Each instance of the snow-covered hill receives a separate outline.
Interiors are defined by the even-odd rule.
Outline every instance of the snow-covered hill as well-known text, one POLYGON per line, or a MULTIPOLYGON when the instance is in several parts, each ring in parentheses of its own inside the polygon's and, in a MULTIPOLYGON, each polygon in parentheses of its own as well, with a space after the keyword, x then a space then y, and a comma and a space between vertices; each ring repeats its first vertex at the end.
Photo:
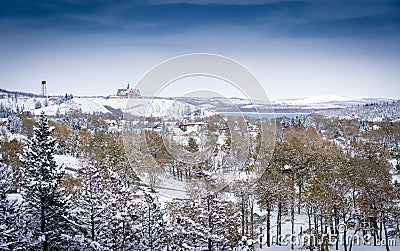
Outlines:
POLYGON ((53 116, 57 114, 63 114, 67 113, 71 111, 80 111, 84 113, 110 113, 101 102, 102 98, 96 99, 74 98, 74 99, 66 101, 66 102, 58 105, 56 104, 51 104, 45 107, 38 109, 34 109, 33 112, 35 115, 39 115, 43 110, 48 116, 53 116))
POLYGON ((320 95, 318 96, 309 96, 297 98, 287 99, 280 99, 276 100, 277 102, 284 103, 300 104, 327 103, 325 102, 339 101, 343 102, 350 101, 351 99, 344 96, 326 95, 320 95))
POLYGON ((394 99, 378 98, 369 98, 355 99, 342 96, 324 95, 319 96, 310 96, 298 98, 267 100, 257 100, 253 101, 237 98, 232 98, 228 99, 219 97, 213 98, 179 98, 179 100, 192 104, 198 107, 203 107, 213 111, 230 111, 233 107, 245 112, 255 112, 257 108, 257 112, 272 112, 271 106, 275 111, 282 112, 311 112, 315 110, 339 108, 343 108, 374 103, 381 103, 392 102, 394 99))
POLYGON ((263 100, 250 101, 245 99, 235 98, 228 99, 219 97, 211 98, 196 98, 192 97, 166 98, 155 98, 157 99, 145 98, 132 100, 122 99, 108 99, 104 97, 78 97, 62 102, 56 98, 50 98, 46 107, 46 99, 36 97, 6 94, 0 97, 0 106, 14 110, 20 110, 29 111, 37 115, 44 111, 48 116, 63 115, 72 111, 77 111, 91 114, 95 113, 100 114, 112 113, 117 111, 130 113, 134 115, 144 115, 156 117, 168 115, 180 116, 190 114, 200 110, 203 115, 211 115, 215 112, 259 112, 272 113, 273 111, 281 113, 300 112, 304 112, 311 113, 317 110, 334 109, 339 109, 373 104, 392 103, 393 99, 377 98, 372 98, 354 99, 341 96, 324 95, 320 96, 311 96, 299 98, 283 99, 279 99, 271 101, 263 100))
POLYGON ((132 113, 135 115, 141 115, 146 114, 153 117, 162 116, 165 114, 189 114, 196 109, 193 105, 177 101, 166 99, 150 99, 144 98, 142 99, 130 100, 128 105, 128 99, 88 98, 75 98, 61 103, 53 99, 49 99, 47 106, 45 104, 46 100, 43 98, 35 98, 22 97, 15 99, 6 98, 0 99, 0 106, 11 109, 15 111, 18 110, 29 111, 36 115, 40 114, 43 110, 48 116, 61 115, 74 111, 91 114, 105 114, 117 110, 124 112, 128 107, 127 111, 132 113))
POLYGON ((352 106, 357 105, 362 105, 366 104, 375 103, 392 102, 394 99, 378 98, 367 98, 357 99, 349 98, 344 96, 324 95, 317 96, 310 96, 298 98, 286 99, 278 99, 273 102, 274 106, 280 106, 284 105, 289 106, 302 106, 312 108, 340 108, 352 106))

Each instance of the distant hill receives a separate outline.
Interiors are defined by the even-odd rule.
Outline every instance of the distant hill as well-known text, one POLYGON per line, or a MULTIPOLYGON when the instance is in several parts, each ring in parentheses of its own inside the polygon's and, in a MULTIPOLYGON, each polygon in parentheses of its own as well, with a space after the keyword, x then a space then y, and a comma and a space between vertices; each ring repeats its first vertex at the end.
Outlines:
POLYGON ((360 120, 373 121, 377 122, 385 120, 400 121, 400 100, 395 101, 387 102, 372 102, 361 105, 354 106, 343 108, 337 109, 331 109, 319 110, 314 113, 320 115, 327 117, 346 119, 355 119, 360 120))
POLYGON ((179 97, 178 100, 213 111, 227 111, 234 106, 242 112, 271 112, 271 105, 275 113, 276 112, 282 113, 289 112, 305 112, 310 113, 318 110, 331 109, 338 109, 351 107, 360 105, 360 106, 368 104, 390 103, 396 100, 391 99, 381 98, 370 98, 354 99, 340 96, 324 95, 319 96, 312 96, 288 99, 266 100, 255 100, 252 104, 249 100, 238 98, 229 98, 229 99, 220 97, 210 98, 179 97))
MULTIPOLYGON (((396 100, 383 98, 367 98, 355 99, 339 96, 323 95, 321 96, 311 96, 299 98, 271 100, 257 100, 252 102, 248 99, 215 97, 213 98, 189 97, 157 97, 154 99, 151 97, 143 97, 137 100, 134 105, 137 108, 131 111, 137 115, 145 114, 146 110, 155 117, 162 116, 166 111, 177 116, 190 113, 196 110, 201 110, 212 113, 234 112, 251 113, 257 112, 262 113, 299 113, 318 114, 329 117, 352 118, 356 118, 370 120, 381 120, 385 118, 396 120, 400 118, 400 102, 396 100), (148 110, 146 105, 149 100, 153 100, 153 104, 148 110)), ((28 111, 38 114, 42 111, 49 115, 63 114, 73 111, 78 111, 89 114, 98 113, 110 113, 121 117, 126 109, 127 103, 127 99, 110 99, 100 96, 76 96, 70 100, 63 100, 61 96, 57 96, 49 97, 48 102, 40 95, 32 93, 19 91, 11 91, 0 88, 0 106, 8 108, 15 111, 20 110, 28 111)))
POLYGON ((41 97, 41 95, 36 94, 27 92, 17 91, 12 91, 0 88, 0 97, 2 96, 4 97, 6 95, 17 95, 19 97, 41 97))

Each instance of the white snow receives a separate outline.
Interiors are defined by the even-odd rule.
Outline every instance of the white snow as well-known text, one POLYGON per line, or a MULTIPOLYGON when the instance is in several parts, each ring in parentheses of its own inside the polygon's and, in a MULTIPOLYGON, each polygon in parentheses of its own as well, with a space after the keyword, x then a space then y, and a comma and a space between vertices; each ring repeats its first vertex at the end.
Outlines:
POLYGON ((77 158, 73 156, 69 155, 54 155, 55 160, 57 164, 57 165, 61 166, 62 165, 67 173, 74 174, 83 166, 82 162, 77 158))
POLYGON ((316 96, 308 96, 299 98, 287 99, 279 99, 274 102, 280 103, 297 104, 302 105, 307 104, 311 104, 324 103, 336 101, 349 101, 352 99, 343 96, 327 95, 320 95, 316 96))
POLYGON ((166 117, 164 118, 180 117, 194 110, 195 108, 194 106, 189 104, 178 101, 166 99, 132 99, 128 101, 127 106, 125 112, 129 113, 133 115, 140 116, 146 115, 148 117, 166 117))
POLYGON ((23 199, 21 194, 15 193, 9 193, 11 194, 7 194, 7 199, 11 204, 11 201, 17 201, 19 205, 21 202, 22 204, 23 199))
MULTIPOLYGON (((43 110, 48 116, 53 116, 57 114, 61 115, 73 111, 80 111, 84 113, 110 113, 107 107, 124 111, 126 110, 134 115, 146 115, 157 117, 175 115, 180 116, 184 114, 188 114, 195 110, 195 106, 184 102, 167 99, 153 99, 149 98, 135 99, 109 99, 101 97, 95 98, 81 98, 77 97, 60 104, 56 104, 54 100, 49 100, 47 108, 44 106, 45 100, 44 98, 18 98, 17 101, 6 98, 0 99, 0 103, 15 110, 18 108, 25 111, 29 111, 38 116, 43 110), (36 110, 34 105, 38 102, 42 103, 42 107, 36 110)), ((204 116, 209 116, 213 114, 205 110, 204 109, 204 116)))
POLYGON ((58 111, 60 115, 61 114, 64 114, 71 111, 81 111, 84 113, 91 113, 95 112, 102 113, 109 113, 109 111, 102 105, 95 101, 101 100, 101 98, 96 100, 91 99, 79 98, 74 98, 74 99, 67 101, 66 102, 59 105, 49 105, 49 106, 34 110, 34 114, 39 115, 43 110, 48 116, 53 116, 57 114, 58 111))

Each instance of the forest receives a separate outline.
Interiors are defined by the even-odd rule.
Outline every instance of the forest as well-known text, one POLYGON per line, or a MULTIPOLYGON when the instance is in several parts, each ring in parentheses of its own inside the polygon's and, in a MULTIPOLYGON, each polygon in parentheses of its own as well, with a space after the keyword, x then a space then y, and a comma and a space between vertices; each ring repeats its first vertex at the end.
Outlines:
MULTIPOLYGON (((263 175, 254 180, 236 180, 220 190, 208 190, 192 181, 215 167, 215 161, 206 161, 197 166, 183 163, 170 155, 163 143, 162 135, 150 130, 146 132, 146 148, 139 141, 133 152, 125 149, 123 132, 110 129, 105 115, 70 114, 61 118, 49 118, 44 114, 37 117, 22 113, 10 115, 8 121, 2 124, 0 177, 0 250, 244 250, 272 250, 276 247, 286 245, 288 249, 331 250, 356 250, 357 243, 349 236, 361 235, 365 244, 367 235, 371 246, 383 246, 385 250, 393 250, 400 237, 400 186, 398 182, 400 169, 400 122, 386 121, 376 122, 329 118, 317 115, 298 118, 278 118, 273 121, 277 126, 273 152, 259 144, 259 135, 254 137, 247 167, 249 171, 257 165, 263 168, 263 175), (167 200, 160 198, 157 192, 157 174, 151 184, 143 184, 139 174, 144 169, 154 174, 166 172, 179 182, 186 184, 187 198, 167 200), (76 172, 66 172, 62 165, 57 165, 54 155, 68 155, 81 159, 83 166, 76 172), (155 162, 132 157, 136 150, 146 152, 155 162), (300 245, 287 240, 297 235, 308 240, 300 245), (299 228, 299 219, 305 219, 299 228)), ((224 143, 216 146, 215 151, 231 151, 232 140, 228 136, 224 143)), ((185 149, 194 152, 198 151, 198 145, 191 139, 185 149)))

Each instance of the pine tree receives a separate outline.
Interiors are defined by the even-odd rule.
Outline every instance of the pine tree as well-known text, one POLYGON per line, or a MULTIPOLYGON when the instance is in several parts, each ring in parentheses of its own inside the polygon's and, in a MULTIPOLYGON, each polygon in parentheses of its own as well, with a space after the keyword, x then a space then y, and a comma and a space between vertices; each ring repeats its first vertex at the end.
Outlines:
POLYGON ((198 250, 199 247, 207 248, 209 232, 208 225, 205 223, 201 222, 199 216, 205 210, 200 205, 198 200, 190 199, 186 201, 175 200, 167 203, 166 210, 168 214, 168 220, 166 229, 168 238, 169 249, 178 251, 193 250, 198 250))
POLYGON ((239 232, 240 225, 239 214, 234 210, 233 203, 227 201, 219 194, 220 198, 217 198, 217 194, 208 192, 198 199, 192 197, 185 201, 174 201, 167 204, 168 218, 169 219, 167 228, 168 232, 168 239, 169 245, 172 250, 211 250, 216 251, 229 250, 237 244, 237 236, 239 232))
POLYGON ((8 198, 7 192, 12 189, 13 180, 12 179, 12 169, 4 164, 0 163, 0 250, 15 250, 18 246, 22 244, 22 240, 19 235, 18 229, 19 225, 18 216, 20 205, 19 201, 8 198))
POLYGON ((140 208, 138 203, 134 200, 132 190, 128 185, 116 172, 110 171, 109 174, 109 184, 112 192, 110 198, 110 203, 107 212, 104 213, 106 224, 103 233, 104 246, 111 250, 133 250, 138 244, 138 238, 140 230, 139 217, 140 208))
POLYGON ((27 147, 24 151, 23 162, 25 166, 25 175, 22 190, 22 195, 24 199, 22 216, 24 216, 25 225, 24 228, 29 246, 36 249, 44 250, 65 249, 65 244, 62 237, 69 233, 68 213, 68 209, 70 205, 68 200, 65 196, 63 190, 60 186, 64 173, 61 167, 57 165, 54 159, 54 154, 56 150, 56 145, 55 140, 51 135, 53 128, 50 127, 46 115, 42 112, 37 123, 37 127, 34 127, 34 134, 32 139, 28 141, 27 147))
POLYGON ((140 231, 138 234, 139 245, 138 246, 139 250, 148 250, 150 251, 161 250, 165 247, 166 239, 164 224, 163 214, 161 210, 161 206, 156 197, 149 192, 145 190, 143 204, 140 210, 140 214, 141 222, 140 231))
POLYGON ((81 182, 81 185, 78 191, 78 198, 75 202, 75 207, 72 212, 78 225, 79 225, 78 230, 82 233, 84 241, 81 246, 88 248, 92 246, 95 250, 102 248, 101 241, 102 243, 101 237, 104 235, 103 230, 107 223, 104 217, 104 214, 107 209, 109 202, 109 194, 106 190, 107 186, 107 178, 105 170, 100 167, 97 162, 95 164, 89 165, 79 171, 79 178, 81 182))
POLYGON ((245 236, 243 236, 241 240, 238 244, 237 247, 235 247, 234 251, 249 251, 254 250, 254 241, 250 239, 246 239, 248 238, 245 236))
POLYGON ((139 245, 141 227, 139 221, 140 214, 139 203, 134 200, 132 190, 124 180, 115 172, 108 167, 100 166, 98 162, 93 163, 80 170, 79 177, 81 185, 79 189, 73 212, 77 226, 77 230, 81 233, 83 241, 80 244, 80 248, 87 249, 91 248, 95 250, 132 250, 139 245))
POLYGON ((199 146, 195 139, 192 137, 191 136, 188 140, 188 147, 187 149, 191 152, 195 152, 199 151, 199 146))

